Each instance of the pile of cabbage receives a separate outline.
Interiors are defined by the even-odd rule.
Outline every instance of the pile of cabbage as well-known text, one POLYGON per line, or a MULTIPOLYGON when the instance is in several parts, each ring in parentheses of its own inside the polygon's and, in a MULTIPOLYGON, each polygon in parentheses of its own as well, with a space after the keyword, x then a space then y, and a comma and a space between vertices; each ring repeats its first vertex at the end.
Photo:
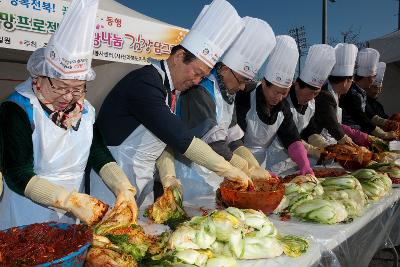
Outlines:
POLYGON ((356 177, 360 182, 362 186, 364 192, 368 197, 368 199, 373 200, 378 200, 383 197, 387 195, 391 190, 392 186, 392 181, 389 177, 387 173, 377 172, 371 169, 359 169, 351 174, 356 177))
POLYGON ((349 175, 345 175, 337 177, 328 177, 323 179, 319 179, 319 183, 310 182, 298 183, 289 183, 285 184, 286 211, 292 215, 301 219, 307 221, 325 224, 335 224, 341 222, 351 221, 354 218, 362 215, 365 205, 371 200, 377 200, 387 195, 391 189, 391 180, 386 174, 377 172, 369 169, 361 169, 349 175))
POLYGON ((173 232, 168 242, 168 252, 163 255, 155 256, 149 261, 145 262, 146 266, 173 266, 180 263, 187 264, 194 266, 223 266, 227 267, 234 266, 238 266, 237 259, 257 259, 278 257, 284 253, 289 256, 296 257, 306 252, 309 246, 308 241, 300 237, 290 235, 286 236, 280 235, 275 227, 265 214, 259 211, 248 209, 241 210, 236 208, 231 207, 224 210, 218 210, 213 212, 207 216, 198 216, 194 217, 189 221, 182 224, 173 232))

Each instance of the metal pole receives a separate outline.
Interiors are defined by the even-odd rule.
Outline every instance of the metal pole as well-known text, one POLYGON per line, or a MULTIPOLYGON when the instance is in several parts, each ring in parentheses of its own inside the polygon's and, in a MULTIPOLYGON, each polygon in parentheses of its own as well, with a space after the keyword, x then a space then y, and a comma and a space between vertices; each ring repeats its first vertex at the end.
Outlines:
POLYGON ((323 4, 322 11, 322 43, 325 44, 327 43, 327 0, 322 0, 323 4))
MULTIPOLYGON (((299 35, 298 28, 295 29, 296 33, 296 40, 298 48, 299 53, 301 53, 301 51, 299 39, 300 39, 299 35)), ((301 68, 301 58, 299 55, 298 62, 298 76, 300 76, 301 68)))
POLYGON ((397 1, 399 2, 398 9, 398 30, 400 30, 400 0, 397 1))

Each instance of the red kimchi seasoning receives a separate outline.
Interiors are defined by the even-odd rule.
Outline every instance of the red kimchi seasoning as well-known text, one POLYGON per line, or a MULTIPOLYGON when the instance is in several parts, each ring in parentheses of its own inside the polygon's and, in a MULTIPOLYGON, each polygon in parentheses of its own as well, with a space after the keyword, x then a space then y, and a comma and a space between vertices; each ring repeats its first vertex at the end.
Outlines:
POLYGON ((71 225, 65 230, 60 229, 49 225, 49 223, 42 223, 38 224, 34 224, 21 228, 14 227, 5 232, 0 232, 0 266, 9 267, 20 266, 22 267, 33 266, 49 262, 62 258, 78 250, 93 238, 91 228, 85 225, 71 225))

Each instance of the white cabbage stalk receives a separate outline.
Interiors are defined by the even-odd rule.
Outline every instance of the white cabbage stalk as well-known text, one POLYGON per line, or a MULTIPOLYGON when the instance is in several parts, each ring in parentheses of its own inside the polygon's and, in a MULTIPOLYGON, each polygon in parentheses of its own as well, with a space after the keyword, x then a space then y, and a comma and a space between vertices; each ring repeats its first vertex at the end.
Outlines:
POLYGON ((236 258, 240 258, 242 256, 244 247, 243 236, 241 231, 237 230, 234 233, 233 231, 229 239, 229 248, 232 252, 233 254, 236 258))
POLYGON ((266 215, 263 212, 254 210, 252 209, 245 209, 243 211, 245 219, 244 223, 246 224, 244 225, 260 230, 263 226, 263 225, 270 222, 266 215))
POLYGON ((305 201, 298 205, 294 211, 293 210, 294 215, 305 220, 328 224, 333 224, 342 221, 347 218, 347 213, 343 205, 334 201, 332 201, 321 199, 314 199, 305 201))
POLYGON ((258 237, 244 237, 244 248, 243 253, 240 259, 253 259, 270 258, 274 258, 280 256, 283 252, 283 247, 276 238, 270 237, 256 238, 258 237))
POLYGON ((173 250, 175 249, 177 250, 196 249, 200 249, 200 246, 195 243, 196 235, 197 231, 191 227, 186 225, 181 225, 173 232, 168 242, 168 247, 173 250))
POLYGON ((245 218, 243 211, 237 208, 233 207, 228 207, 228 208, 224 210, 226 211, 237 218, 238 219, 243 222, 244 222, 245 218))
POLYGON ((177 251, 175 255, 175 257, 176 257, 185 263, 186 263, 198 266, 205 266, 206 262, 207 262, 210 255, 208 254, 211 254, 200 250, 186 249, 188 250, 177 251))
POLYGON ((216 228, 212 220, 207 216, 199 216, 197 217, 193 217, 191 221, 188 223, 192 228, 196 230, 196 236, 194 241, 201 249, 205 249, 209 248, 211 244, 215 242, 216 238, 216 228))
POLYGON ((343 204, 337 201, 331 201, 331 205, 334 207, 336 214, 336 220, 337 222, 341 222, 345 220, 348 216, 346 209, 343 204))
POLYGON ((239 267, 239 266, 235 259, 231 257, 222 256, 218 256, 214 258, 210 258, 207 262, 206 267, 239 267))
POLYGON ((219 241, 229 241, 230 236, 232 232, 239 229, 240 230, 243 226, 242 222, 237 218, 229 213, 223 210, 221 211, 216 211, 214 212, 210 215, 213 222, 215 226, 216 235, 216 239, 219 241))
POLYGON ((228 242, 224 242, 216 241, 212 244, 211 243, 210 249, 213 253, 215 255, 220 255, 228 257, 234 257, 234 256, 231 250, 228 242))
POLYGON ((290 200, 284 195, 280 203, 273 212, 274 213, 278 213, 283 212, 287 207, 288 209, 289 203, 290 205, 290 200))

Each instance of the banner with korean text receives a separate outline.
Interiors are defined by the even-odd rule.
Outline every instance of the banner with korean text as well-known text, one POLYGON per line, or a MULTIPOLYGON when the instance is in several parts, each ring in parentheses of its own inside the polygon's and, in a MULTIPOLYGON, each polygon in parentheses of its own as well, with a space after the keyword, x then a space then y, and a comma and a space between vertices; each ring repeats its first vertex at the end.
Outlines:
MULTIPOLYGON (((187 33, 186 29, 171 26, 138 18, 130 17, 107 10, 99 9, 97 16, 97 22, 94 43, 94 58, 103 60, 136 64, 147 64, 149 58, 162 59, 167 58, 173 46, 179 44, 187 33)), ((63 16, 68 9, 70 1, 62 0, 0 0, 0 47, 20 50, 33 51, 46 45, 52 33, 56 31, 63 16)))

